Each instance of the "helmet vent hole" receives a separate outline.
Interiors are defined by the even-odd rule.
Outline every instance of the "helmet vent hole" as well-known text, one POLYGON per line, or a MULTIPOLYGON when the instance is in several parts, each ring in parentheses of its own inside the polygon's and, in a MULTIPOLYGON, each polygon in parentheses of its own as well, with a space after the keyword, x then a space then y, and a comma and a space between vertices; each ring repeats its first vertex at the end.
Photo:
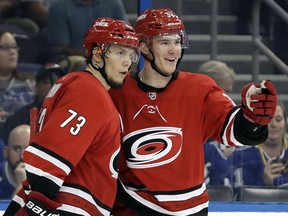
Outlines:
POLYGON ((122 34, 118 34, 118 37, 124 38, 124 35, 122 34))
POLYGON ((110 34, 114 36, 112 37, 117 37, 124 38, 124 35, 116 32, 110 34))

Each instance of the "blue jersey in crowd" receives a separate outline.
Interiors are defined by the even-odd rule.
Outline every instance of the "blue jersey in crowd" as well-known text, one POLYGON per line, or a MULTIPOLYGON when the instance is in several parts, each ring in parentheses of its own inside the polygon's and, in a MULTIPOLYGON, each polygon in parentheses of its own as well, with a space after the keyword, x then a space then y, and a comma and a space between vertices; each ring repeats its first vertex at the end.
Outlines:
MULTIPOLYGON (((234 151, 233 155, 230 158, 233 164, 234 170, 234 175, 235 179, 234 183, 235 193, 241 187, 245 185, 254 186, 267 186, 264 182, 264 177, 263 179, 265 164, 269 159, 267 155, 261 151, 261 147, 246 147, 246 148, 234 151)), ((287 187, 288 183, 288 173, 280 176, 274 179, 273 186, 278 187, 287 187)), ((283 150, 280 155, 279 159, 288 159, 288 151, 283 150)))
POLYGON ((9 200, 11 199, 16 186, 15 181, 14 183, 13 177, 8 174, 8 163, 9 162, 5 161, 1 163, 0 164, 0 200, 9 200))
POLYGON ((218 142, 214 141, 210 142, 208 142, 204 144, 205 163, 204 172, 205 181, 206 185, 230 185, 232 170, 228 162, 220 148, 218 146, 218 142))

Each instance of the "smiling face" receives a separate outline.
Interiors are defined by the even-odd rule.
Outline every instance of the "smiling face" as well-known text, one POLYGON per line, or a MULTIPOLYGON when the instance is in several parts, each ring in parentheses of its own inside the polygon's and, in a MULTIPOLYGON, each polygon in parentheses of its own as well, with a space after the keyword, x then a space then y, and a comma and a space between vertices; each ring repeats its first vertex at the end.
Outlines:
MULTIPOLYGON (((154 38, 153 39, 151 50, 153 52, 155 60, 155 63, 162 75, 167 76, 171 75, 176 69, 177 63, 179 59, 181 56, 182 49, 181 44, 181 38, 179 34, 170 34, 166 35, 158 36, 154 38)), ((150 52, 149 57, 149 58, 153 59, 152 55, 150 52)))
POLYGON ((284 114, 281 106, 279 104, 276 109, 275 115, 270 123, 269 122, 268 129, 269 133, 268 134, 267 142, 272 143, 281 143, 282 145, 284 135, 286 130, 286 124, 284 114))

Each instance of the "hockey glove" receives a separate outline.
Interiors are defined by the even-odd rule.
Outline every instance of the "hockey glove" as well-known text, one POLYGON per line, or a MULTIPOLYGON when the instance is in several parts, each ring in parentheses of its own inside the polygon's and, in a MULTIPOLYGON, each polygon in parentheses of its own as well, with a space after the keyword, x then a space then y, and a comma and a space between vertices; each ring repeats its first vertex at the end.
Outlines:
POLYGON ((243 87, 241 94, 242 98, 242 106, 244 117, 249 121, 255 124, 264 125, 268 125, 274 116, 276 110, 277 102, 277 92, 275 86, 268 80, 264 80, 259 84, 250 83, 243 87))
POLYGON ((58 203, 52 200, 51 200, 44 195, 38 192, 32 191, 29 195, 27 200, 25 206, 18 211, 15 215, 18 216, 60 216, 60 214, 56 209, 56 208, 61 206, 62 205, 58 203))

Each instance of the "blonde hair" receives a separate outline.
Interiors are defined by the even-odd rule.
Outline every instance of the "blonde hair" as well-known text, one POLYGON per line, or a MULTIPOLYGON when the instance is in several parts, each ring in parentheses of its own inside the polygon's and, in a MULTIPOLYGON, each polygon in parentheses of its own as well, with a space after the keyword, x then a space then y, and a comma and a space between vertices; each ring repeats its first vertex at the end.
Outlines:
POLYGON ((230 78, 234 79, 236 75, 233 69, 227 66, 227 64, 223 62, 219 61, 212 60, 204 63, 199 67, 198 72, 199 73, 205 74, 214 79, 217 84, 219 84, 219 81, 222 80, 227 77, 232 77, 230 78))
POLYGON ((283 144, 282 144, 284 149, 287 149, 288 147, 288 141, 286 135, 287 119, 285 111, 285 106, 283 102, 278 100, 277 105, 278 106, 280 106, 282 110, 284 118, 285 125, 285 129, 282 140, 283 144))

